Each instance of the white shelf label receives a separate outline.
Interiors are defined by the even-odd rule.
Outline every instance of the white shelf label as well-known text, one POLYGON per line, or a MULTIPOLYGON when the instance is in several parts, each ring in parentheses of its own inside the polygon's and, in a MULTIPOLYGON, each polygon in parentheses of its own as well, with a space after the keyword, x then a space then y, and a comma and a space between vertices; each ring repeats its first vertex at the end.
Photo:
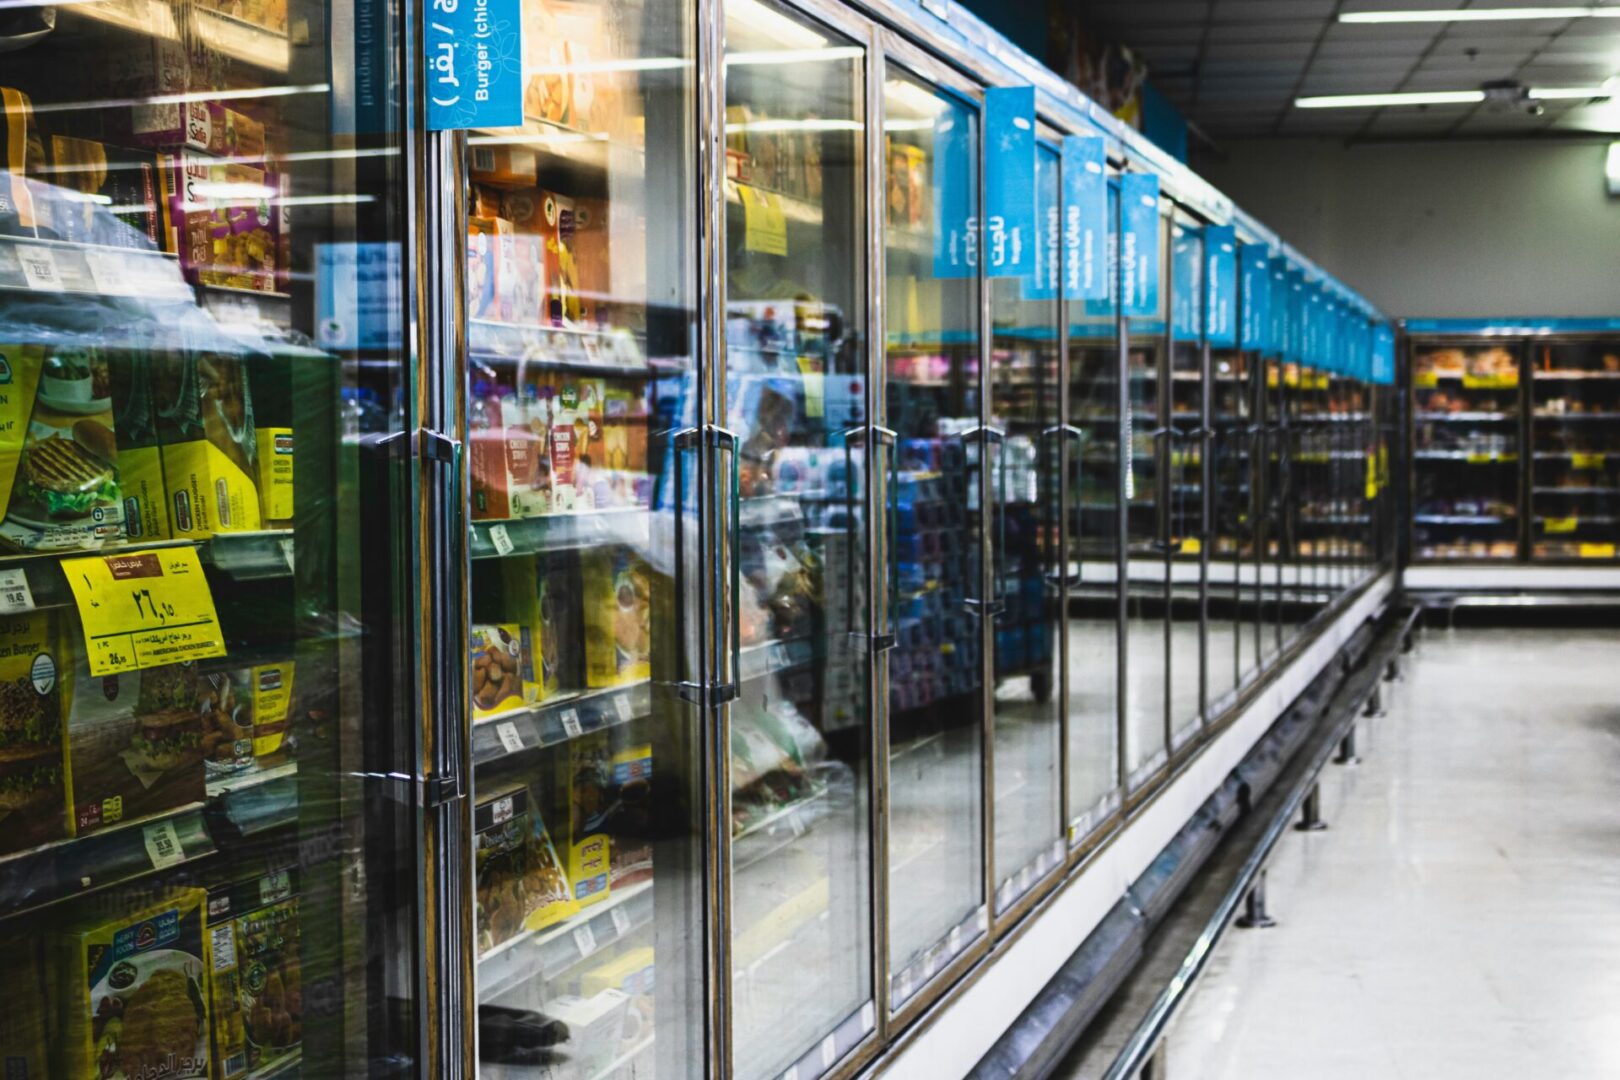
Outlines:
POLYGON ((566 737, 573 738, 580 736, 583 731, 576 710, 570 708, 560 711, 560 722, 566 737))
POLYGON ((25 572, 19 568, 0 571, 0 613, 10 614, 32 610, 35 606, 27 581, 25 572))
POLYGON ((286 537, 278 540, 278 545, 290 571, 295 571, 294 539, 291 537, 286 537))
POLYGON ((830 1069, 837 1058, 836 1047, 836 1040, 834 1035, 829 1034, 822 1041, 819 1048, 821 1061, 823 1070, 830 1069))
POLYGON ((48 248, 23 244, 18 244, 14 247, 30 289, 42 291, 60 292, 64 290, 64 284, 58 272, 52 251, 48 248))
POLYGON ((622 937, 629 933, 631 926, 631 918, 623 906, 612 908, 611 917, 617 935, 622 937))
POLYGON ((133 292, 125 268, 122 256, 115 253, 87 251, 87 264, 98 291, 106 295, 125 295, 133 292))
POLYGON ((949 952, 953 955, 957 954, 960 950, 961 946, 961 930, 960 926, 954 926, 948 934, 947 945, 949 952))
POLYGON ((517 753, 523 749, 523 742, 514 722, 506 721, 497 724, 496 732, 502 746, 507 753, 517 753))
POLYGON ((211 932, 211 949, 213 960, 213 970, 217 972, 233 970, 236 966, 234 924, 228 921, 225 925, 213 928, 211 932))
POLYGON ((585 922, 573 930, 573 937, 582 957, 589 957, 598 947, 590 922, 585 922))
POLYGON ((789 815, 788 822, 791 829, 795 837, 800 837, 805 833, 807 826, 800 812, 795 812, 789 815))
POLYGON ((180 863, 186 859, 172 820, 167 819, 143 826, 143 836, 144 844, 154 869, 161 870, 180 863))
POLYGON ((498 555, 503 556, 511 554, 515 547, 504 524, 491 525, 489 532, 490 540, 498 555))
POLYGON ((632 718, 633 714, 628 692, 617 695, 614 699, 616 712, 621 723, 628 723, 632 718))
POLYGON ((875 1005, 871 1002, 867 1002, 862 1008, 860 1012, 860 1019, 861 1029, 863 1033, 871 1031, 875 1026, 875 1005))

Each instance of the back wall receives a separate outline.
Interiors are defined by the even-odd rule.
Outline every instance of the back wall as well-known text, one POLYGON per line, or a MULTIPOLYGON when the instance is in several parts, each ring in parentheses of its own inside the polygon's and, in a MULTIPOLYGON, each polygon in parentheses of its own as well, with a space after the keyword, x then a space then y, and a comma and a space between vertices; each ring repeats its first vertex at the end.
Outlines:
POLYGON ((1345 144, 1331 139, 1223 140, 1224 161, 1205 154, 1194 163, 1200 173, 1293 245, 1394 317, 1620 316, 1620 199, 1607 196, 1603 174, 1607 140, 1345 144))

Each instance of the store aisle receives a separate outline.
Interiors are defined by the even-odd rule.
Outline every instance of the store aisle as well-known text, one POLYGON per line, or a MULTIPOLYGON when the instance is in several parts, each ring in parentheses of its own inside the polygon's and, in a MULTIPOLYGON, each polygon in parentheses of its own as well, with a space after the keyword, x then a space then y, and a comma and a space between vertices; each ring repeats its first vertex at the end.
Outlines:
POLYGON ((1328 768, 1321 795, 1329 832, 1287 835, 1275 856, 1269 878, 1275 930, 1230 930, 1169 1043, 1169 1074, 1181 1080, 1588 1077, 1620 1077, 1620 1043, 1613 1035, 1620 1004, 1620 729, 1620 631, 1428 630, 1404 681, 1393 688, 1388 716, 1362 725, 1360 766, 1328 768))

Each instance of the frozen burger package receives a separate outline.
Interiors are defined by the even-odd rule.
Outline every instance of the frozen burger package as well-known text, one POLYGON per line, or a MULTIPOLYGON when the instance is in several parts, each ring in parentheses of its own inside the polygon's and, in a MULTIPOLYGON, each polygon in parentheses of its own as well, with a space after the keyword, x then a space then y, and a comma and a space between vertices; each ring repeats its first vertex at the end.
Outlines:
POLYGON ((203 729, 196 664, 180 663, 93 678, 84 649, 74 649, 67 731, 67 755, 72 829, 79 836, 122 822, 172 809, 204 799, 203 729))
POLYGON ((156 379, 157 420, 171 522, 175 538, 202 538, 225 532, 259 530, 262 526, 260 495, 255 484, 257 445, 246 358, 221 352, 189 351, 163 356, 156 379))
POLYGON ((226 884, 209 890, 207 914, 208 962, 214 1042, 214 1080, 235 1080, 278 1072, 299 1054, 303 1014, 302 1003, 297 868, 292 867, 226 884))
POLYGON ((209 991, 204 942, 204 908, 207 894, 201 889, 153 890, 132 900, 129 892, 104 893, 81 903, 77 916, 53 933, 47 944, 47 997, 55 1013, 52 1033, 60 1058, 56 1075, 63 1080, 177 1080, 209 1076, 209 991))
POLYGON ((0 525, 0 541, 15 549, 53 551, 95 547, 122 534, 122 514, 109 374, 106 360, 87 348, 0 345, 0 501, 7 507, 0 525))
POLYGON ((67 835, 65 767, 62 721, 61 653, 57 617, 48 611, 36 611, 0 618, 0 853, 36 846, 67 835))

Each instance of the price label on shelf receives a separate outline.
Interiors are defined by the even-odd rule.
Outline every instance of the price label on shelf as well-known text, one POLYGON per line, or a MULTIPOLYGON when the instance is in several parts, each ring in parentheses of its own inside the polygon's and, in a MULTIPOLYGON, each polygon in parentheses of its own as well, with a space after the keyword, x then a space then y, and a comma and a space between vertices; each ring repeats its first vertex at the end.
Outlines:
POLYGON ((27 580, 25 572, 19 568, 0 571, 0 613, 10 614, 32 610, 35 606, 27 580))
POLYGON ((497 724, 496 732, 501 745, 508 754, 520 752, 525 746, 514 722, 505 721, 497 724))
POLYGON ((747 184, 735 183, 744 214, 744 250, 781 257, 788 255, 788 238, 782 201, 778 193, 757 189, 747 184))
POLYGON ((161 870, 184 861, 185 855, 171 818, 143 826, 143 842, 154 869, 161 870))
POLYGON ((1572 467, 1576 469, 1603 469, 1605 465, 1605 457, 1604 453, 1574 452, 1572 456, 1572 467))
POLYGON ((514 544, 509 535, 507 528, 504 524, 495 524, 488 529, 491 542, 497 554, 501 556, 511 554, 515 548, 514 544))
POLYGON ((1438 386, 1439 377, 1437 373, 1430 371, 1416 372, 1413 376, 1413 385, 1417 388, 1434 388, 1438 386))
POLYGON ((570 707, 561 711, 559 717, 561 726, 566 736, 572 738, 580 736, 583 730, 576 711, 570 707))
POLYGON ((820 1043, 819 1054, 823 1070, 830 1069, 837 1058, 836 1049, 836 1040, 835 1035, 829 1034, 820 1043))
POLYGON ((223 656, 226 651, 212 595, 195 548, 189 546, 114 555, 65 559, 60 565, 71 587, 82 624, 90 673, 97 677, 180 662, 223 656))
POLYGON ((953 956, 960 952, 961 948, 961 928, 959 925, 951 928, 948 935, 948 951, 953 956))
POLYGON ((1462 378, 1463 387, 1469 389, 1505 389, 1516 388, 1518 384, 1518 378, 1516 373, 1502 373, 1500 374, 1470 375, 1465 374, 1462 378))
POLYGON ((87 263, 90 274, 98 291, 104 295, 124 295, 136 293, 125 267, 123 255, 118 252, 93 252, 87 252, 87 263))
POLYGON ((615 931, 618 936, 622 937, 628 934, 631 928, 631 918, 622 905, 612 909, 611 916, 615 931))
POLYGON ((596 950, 597 944, 592 927, 588 921, 573 929, 573 939, 582 957, 588 957, 596 950))
POLYGON ((1544 519, 1544 532, 1551 534, 1574 533, 1579 525, 1579 517, 1571 516, 1569 517, 1551 517, 1544 519))
POLYGON ((64 291, 64 283, 58 271, 53 253, 50 248, 36 245, 16 244, 13 249, 18 259, 29 288, 38 291, 59 292, 64 291))
POLYGON ((1616 558, 1617 546, 1613 543, 1581 543, 1578 547, 1579 558, 1602 559, 1612 559, 1616 558))
POLYGON ((633 712, 628 693, 621 693, 614 698, 614 706, 620 723, 628 723, 633 717, 633 712))
POLYGON ((294 539, 289 536, 278 540, 278 545, 282 555, 290 571, 296 572, 294 539))

